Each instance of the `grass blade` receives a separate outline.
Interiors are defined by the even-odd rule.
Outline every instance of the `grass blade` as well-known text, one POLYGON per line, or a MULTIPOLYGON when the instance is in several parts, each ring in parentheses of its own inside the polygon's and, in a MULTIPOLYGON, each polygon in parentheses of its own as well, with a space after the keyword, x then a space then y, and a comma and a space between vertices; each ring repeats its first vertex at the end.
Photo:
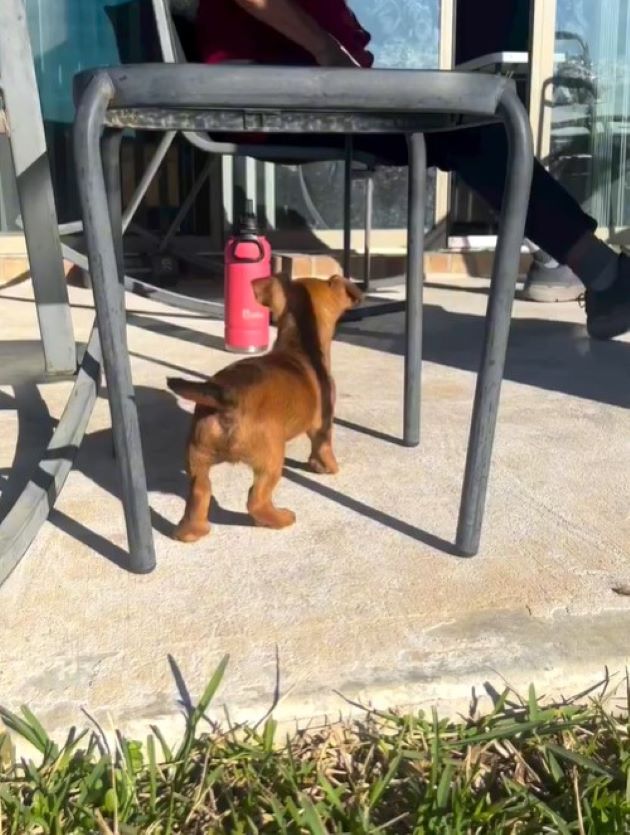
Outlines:
POLYGON ((614 780, 615 775, 609 770, 600 765, 592 759, 569 750, 561 746, 549 743, 547 746, 549 750, 559 757, 575 764, 586 770, 614 780))
POLYGON ((19 716, 4 708, 0 708, 0 718, 6 727, 18 734, 42 754, 46 753, 46 741, 43 741, 36 729, 30 726, 30 724, 19 716))
POLYGON ((207 710, 223 679, 229 660, 229 655, 225 655, 220 662, 211 679, 204 691, 199 701, 192 714, 191 723, 196 726, 207 710))
POLYGON ((277 722, 270 717, 265 723, 263 733, 263 748, 266 753, 270 753, 273 751, 277 726, 277 722))
POLYGON ((368 805, 371 810, 375 808, 398 771, 402 758, 402 754, 398 753, 390 765, 385 775, 377 780, 370 792, 368 805))
POLYGON ((158 740, 161 746, 163 759, 165 763, 172 763, 174 758, 173 759, 173 754, 164 737, 158 726, 152 724, 150 727, 154 735, 158 740))
POLYGON ((452 778, 455 770, 454 764, 449 762, 445 766, 442 772, 437 792, 436 801, 438 809, 445 809, 447 808, 452 778))
POLYGON ((538 700, 536 694, 535 688, 533 682, 529 688, 528 697, 528 701, 529 721, 535 722, 539 720, 539 713, 538 700))
POLYGON ((156 761, 155 740, 153 736, 148 736, 147 741, 148 779, 149 777, 149 811, 155 815, 157 795, 158 770, 156 761))
POLYGON ((316 809, 311 800, 306 796, 302 796, 300 799, 302 806, 304 822, 312 835, 327 835, 326 830, 316 809))

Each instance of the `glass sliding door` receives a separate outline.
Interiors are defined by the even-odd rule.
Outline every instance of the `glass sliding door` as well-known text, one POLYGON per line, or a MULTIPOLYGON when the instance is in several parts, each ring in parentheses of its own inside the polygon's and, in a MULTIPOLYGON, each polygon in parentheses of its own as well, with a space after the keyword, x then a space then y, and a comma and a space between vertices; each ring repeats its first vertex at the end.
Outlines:
POLYGON ((86 68, 120 63, 123 59, 120 31, 124 29, 129 42, 137 45, 133 55, 134 60, 142 59, 140 31, 135 6, 127 0, 25 0, 26 11, 49 153, 58 214, 62 222, 73 220, 79 216, 71 140, 71 128, 74 116, 72 80, 75 73, 86 68))
MULTIPOLYGON (((61 222, 76 220, 80 214, 74 172, 71 137, 74 114, 71 78, 83 68, 161 60, 153 9, 151 0, 25 0, 25 4, 45 127, 58 214, 61 222)), ((155 231, 164 230, 172 220, 206 160, 206 156, 194 149, 186 141, 176 141, 135 216, 138 223, 155 231)), ((199 236, 218 245, 222 232, 219 178, 215 178, 211 187, 206 185, 182 227, 182 234, 199 236)), ((129 199, 160 138, 158 134, 137 132, 123 142, 122 156, 123 199, 129 199)), ((2 171, 0 207, 9 202, 3 197, 11 184, 2 171)), ((0 222, 10 222, 12 211, 0 209, 0 222)), ((187 4, 181 0, 175 0, 173 6, 180 10, 187 4)), ((0 144, 0 166, 3 166, 3 148, 0 144)))
POLYGON ((614 240, 625 240, 630 221, 630 167, 628 140, 630 125, 630 0, 557 0, 556 56, 551 127, 551 143, 548 164, 551 171, 597 220, 602 234, 614 240))
MULTIPOLYGON (((332 162, 298 166, 275 166, 275 224, 278 231, 278 240, 297 245, 315 236, 333 248, 341 247, 343 195, 343 163, 332 162)), ((375 57, 374 67, 391 68, 437 68, 440 64, 442 3, 452 0, 349 0, 349 4, 364 28, 372 34, 370 49, 375 57)), ((404 230, 406 226, 407 169, 386 168, 378 171, 375 181, 373 217, 374 235, 373 246, 401 245, 404 241, 404 230)), ((353 193, 353 229, 364 229, 364 182, 355 182, 353 193)), ((434 218, 434 179, 430 189, 429 217, 434 218)))
MULTIPOLYGON (((630 164, 628 142, 630 130, 630 0, 532 0, 509 4, 502 0, 457 0, 457 57, 466 60, 476 53, 489 52, 481 47, 491 34, 482 34, 473 17, 483 8, 494 29, 502 14, 508 24, 501 38, 503 57, 509 59, 503 69, 522 82, 522 98, 528 105, 537 154, 550 171, 597 221, 602 236, 621 243, 630 242, 630 164), (509 66, 517 52, 526 54, 525 64, 509 66), (470 47, 466 55, 458 55, 468 43, 470 47)), ((450 233, 453 243, 474 242, 489 245, 496 230, 494 217, 481 202, 454 178, 450 233)), ((494 69, 501 69, 501 61, 495 60, 494 69)))

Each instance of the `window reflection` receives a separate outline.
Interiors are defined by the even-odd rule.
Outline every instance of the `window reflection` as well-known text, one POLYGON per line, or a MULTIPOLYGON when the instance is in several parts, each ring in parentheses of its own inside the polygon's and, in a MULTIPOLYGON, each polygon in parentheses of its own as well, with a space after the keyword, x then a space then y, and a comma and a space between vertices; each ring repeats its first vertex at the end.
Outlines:
MULTIPOLYGON (((430 69, 438 66, 441 0, 350 0, 349 4, 363 25, 372 35, 370 48, 374 55, 376 67, 401 69, 416 68, 430 69)), ((277 221, 279 228, 292 228, 306 226, 315 229, 339 229, 342 225, 343 163, 318 163, 312 165, 302 166, 301 170, 278 166, 276 180, 278 214, 277 221)), ((406 169, 387 168, 378 171, 375 180, 373 224, 375 228, 393 229, 406 227, 406 206, 407 178, 406 169)), ((357 182, 353 191, 353 226, 363 229, 363 182, 357 182)), ((429 188, 427 218, 433 218, 434 181, 429 188)))
POLYGON ((440 0, 351 0, 350 5, 360 19, 363 25, 372 35, 371 49, 375 57, 375 66, 389 68, 434 68, 438 67, 440 0))
POLYGON ((630 60, 630 0, 557 0, 556 47, 557 60, 553 104, 550 170, 597 220, 600 226, 610 229, 627 226, 630 221, 630 205, 628 201, 628 126, 630 114, 630 80, 627 73, 630 60))

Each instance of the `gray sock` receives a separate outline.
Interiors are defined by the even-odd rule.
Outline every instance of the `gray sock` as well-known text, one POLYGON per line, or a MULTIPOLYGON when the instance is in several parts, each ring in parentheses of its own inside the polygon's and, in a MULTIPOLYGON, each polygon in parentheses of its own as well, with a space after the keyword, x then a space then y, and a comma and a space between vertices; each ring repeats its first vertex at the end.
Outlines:
POLYGON ((599 292, 606 290, 614 283, 618 276, 619 268, 619 255, 604 243, 596 239, 592 239, 580 254, 579 263, 573 265, 574 271, 587 287, 599 292))

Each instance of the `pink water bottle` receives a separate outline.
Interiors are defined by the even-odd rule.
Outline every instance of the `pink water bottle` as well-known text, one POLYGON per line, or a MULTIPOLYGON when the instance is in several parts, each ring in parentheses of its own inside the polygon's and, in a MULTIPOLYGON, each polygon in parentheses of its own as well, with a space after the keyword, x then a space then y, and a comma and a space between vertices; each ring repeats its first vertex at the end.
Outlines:
POLYGON ((225 247, 225 347, 227 351, 238 353, 257 353, 265 351, 269 344, 269 311, 258 303, 254 296, 251 284, 254 279, 268 277, 271 272, 271 248, 269 242, 258 230, 252 201, 248 201, 246 211, 235 228, 225 247))

